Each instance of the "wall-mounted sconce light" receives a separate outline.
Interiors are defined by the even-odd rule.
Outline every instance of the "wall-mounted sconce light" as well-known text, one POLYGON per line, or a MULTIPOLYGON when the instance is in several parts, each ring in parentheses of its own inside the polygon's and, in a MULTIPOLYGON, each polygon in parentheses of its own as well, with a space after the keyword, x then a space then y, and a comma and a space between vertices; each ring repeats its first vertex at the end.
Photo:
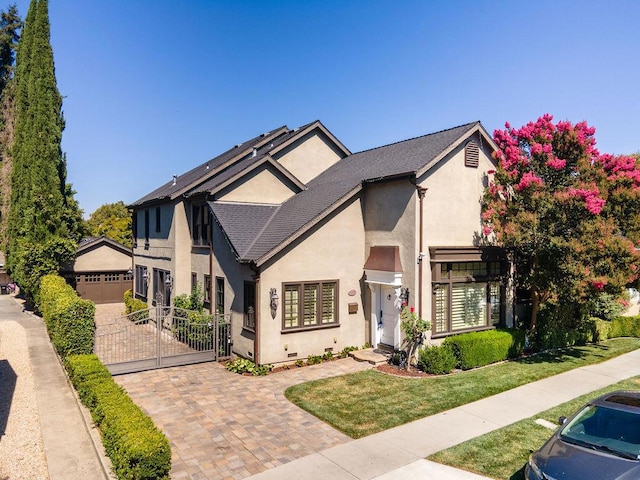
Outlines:
POLYGON ((275 319, 278 305, 279 298, 275 288, 270 288, 270 309, 272 318, 275 319))
POLYGON ((130 276, 131 275, 133 274, 133 270, 130 268, 129 268, 126 273, 126 274, 130 276))
POLYGON ((403 287, 402 289, 401 287, 400 297, 402 304, 403 308, 409 304, 409 288, 407 287, 403 287))
POLYGON ((142 276, 142 278, 145 284, 148 283, 149 279, 149 274, 146 270, 142 276))
POLYGON ((425 253, 420 251, 417 259, 417 263, 420 264, 424 258, 425 257, 425 253))
POLYGON ((165 282, 164 282, 166 287, 170 289, 172 288, 173 283, 173 279, 171 275, 169 274, 166 275, 165 282))

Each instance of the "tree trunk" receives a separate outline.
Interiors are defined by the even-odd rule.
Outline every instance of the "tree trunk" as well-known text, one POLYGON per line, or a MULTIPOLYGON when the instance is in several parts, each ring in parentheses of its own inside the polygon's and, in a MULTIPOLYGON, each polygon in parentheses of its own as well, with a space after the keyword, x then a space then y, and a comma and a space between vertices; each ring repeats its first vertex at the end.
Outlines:
POLYGON ((537 316, 539 311, 540 305, 540 296, 537 290, 533 288, 532 293, 532 301, 531 324, 531 331, 535 331, 537 324, 537 316))

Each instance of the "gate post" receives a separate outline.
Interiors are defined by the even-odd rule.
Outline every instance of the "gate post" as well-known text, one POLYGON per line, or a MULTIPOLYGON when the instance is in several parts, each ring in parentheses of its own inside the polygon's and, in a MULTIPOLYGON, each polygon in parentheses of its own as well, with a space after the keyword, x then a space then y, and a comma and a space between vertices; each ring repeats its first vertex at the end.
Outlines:
POLYGON ((158 366, 162 365, 161 364, 162 350, 162 344, 161 337, 164 324, 164 300, 163 296, 161 292, 157 292, 155 297, 156 305, 156 361, 158 366))

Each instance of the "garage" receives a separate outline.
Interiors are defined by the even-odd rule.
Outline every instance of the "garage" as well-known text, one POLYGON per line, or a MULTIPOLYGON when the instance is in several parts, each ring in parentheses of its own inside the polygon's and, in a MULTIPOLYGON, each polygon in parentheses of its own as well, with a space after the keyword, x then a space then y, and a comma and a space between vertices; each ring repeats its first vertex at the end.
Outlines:
POLYGON ((123 296, 125 291, 132 288, 132 282, 131 261, 132 257, 130 248, 107 237, 103 236, 83 239, 79 244, 78 251, 74 262, 64 267, 62 274, 75 289, 81 297, 92 301, 97 304, 108 303, 118 303, 123 302, 123 296))

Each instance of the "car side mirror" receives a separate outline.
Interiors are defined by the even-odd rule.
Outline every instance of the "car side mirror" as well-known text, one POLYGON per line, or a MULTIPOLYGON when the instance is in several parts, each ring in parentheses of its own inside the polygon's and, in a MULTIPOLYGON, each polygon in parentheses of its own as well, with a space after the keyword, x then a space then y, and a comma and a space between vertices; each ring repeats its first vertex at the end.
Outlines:
POLYGON ((568 418, 564 416, 560 416, 558 420, 559 425, 564 425, 566 423, 567 419, 568 418))

